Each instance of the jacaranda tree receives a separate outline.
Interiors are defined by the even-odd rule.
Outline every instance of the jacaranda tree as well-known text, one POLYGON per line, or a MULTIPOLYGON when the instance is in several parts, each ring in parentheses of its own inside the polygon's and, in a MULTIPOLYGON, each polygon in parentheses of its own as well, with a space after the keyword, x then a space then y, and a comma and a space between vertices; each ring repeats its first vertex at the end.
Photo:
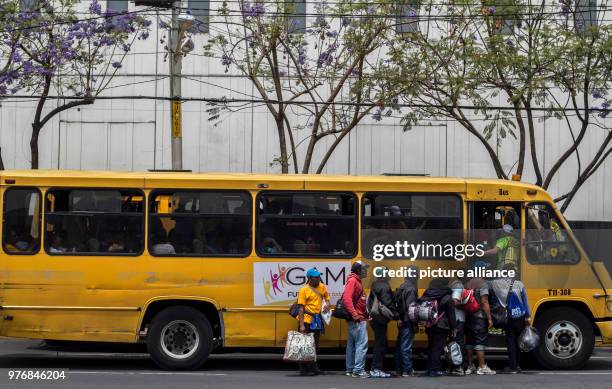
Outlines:
MULTIPOLYGON (((227 70, 239 73, 252 82, 257 95, 254 100, 266 107, 275 122, 279 141, 279 156, 275 159, 284 174, 291 168, 296 173, 321 172, 335 149, 345 136, 369 115, 379 121, 392 104, 394 94, 393 85, 384 84, 378 73, 386 57, 380 53, 393 34, 397 2, 384 0, 370 1, 352 1, 316 2, 313 11, 296 8, 297 2, 284 1, 250 2, 241 0, 236 3, 222 2, 217 18, 219 27, 205 50, 209 56, 218 58, 227 70), (333 141, 325 148, 319 161, 313 161, 319 142, 333 136, 333 141)), ((218 120, 224 111, 234 112, 238 107, 229 103, 210 108, 211 120, 218 120)))
POLYGON ((31 9, 20 9, 11 3, 6 16, 13 27, 5 29, 3 44, 9 47, 10 61, 0 78, 0 95, 27 93, 38 99, 32 121, 32 131, 30 143, 32 169, 39 168, 38 142, 40 134, 46 124, 57 114, 74 107, 92 104, 109 85, 121 66, 135 39, 147 39, 150 22, 145 18, 135 13, 123 13, 103 12, 101 5, 95 0, 83 10, 83 3, 76 0, 36 1, 31 9), (49 101, 54 101, 48 108, 49 101))

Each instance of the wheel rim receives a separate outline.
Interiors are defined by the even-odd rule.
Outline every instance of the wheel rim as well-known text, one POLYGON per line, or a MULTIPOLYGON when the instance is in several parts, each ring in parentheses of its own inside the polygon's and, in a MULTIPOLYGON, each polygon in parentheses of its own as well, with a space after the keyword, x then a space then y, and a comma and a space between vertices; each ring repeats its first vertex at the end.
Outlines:
POLYGON ((170 357, 174 359, 184 359, 188 358, 194 354, 198 348, 200 341, 200 336, 196 327, 190 322, 183 320, 176 320, 169 323, 162 329, 160 337, 160 342, 163 352, 170 357))
POLYGON ((583 339, 582 333, 577 325, 569 321, 559 321, 550 326, 546 333, 545 342, 548 351, 557 358, 566 359, 573 357, 580 351, 582 345, 583 339))

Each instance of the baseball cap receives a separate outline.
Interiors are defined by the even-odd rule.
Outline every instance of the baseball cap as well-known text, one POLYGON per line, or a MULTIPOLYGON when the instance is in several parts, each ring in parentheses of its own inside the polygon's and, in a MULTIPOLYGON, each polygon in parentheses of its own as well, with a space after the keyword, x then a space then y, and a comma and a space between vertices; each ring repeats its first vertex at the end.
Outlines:
POLYGON ((316 277, 320 277, 321 275, 321 274, 316 268, 312 268, 308 270, 306 274, 307 278, 316 277))

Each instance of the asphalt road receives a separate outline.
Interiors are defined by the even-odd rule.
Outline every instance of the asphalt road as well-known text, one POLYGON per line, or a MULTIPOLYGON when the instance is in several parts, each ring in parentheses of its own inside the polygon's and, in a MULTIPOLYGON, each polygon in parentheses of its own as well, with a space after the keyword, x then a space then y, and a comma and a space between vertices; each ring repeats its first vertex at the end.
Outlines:
MULTIPOLYGON (((43 342, 18 340, 0 339, 0 388, 116 388, 179 389, 196 388, 201 389, 266 388, 314 389, 368 388, 374 385, 378 388, 494 388, 498 389, 509 388, 533 389, 548 388, 558 389, 595 388, 612 388, 612 349, 599 349, 582 371, 544 371, 529 363, 525 374, 509 375, 430 378, 423 377, 376 379, 357 379, 343 376, 343 356, 325 355, 320 362, 321 368, 327 371, 328 375, 316 377, 299 377, 293 365, 283 363, 279 354, 231 354, 213 355, 202 370, 191 372, 170 372, 158 370, 147 355, 128 349, 132 353, 116 353, 108 349, 92 351, 48 347, 43 342), (53 380, 29 379, 10 379, 10 375, 23 374, 29 372, 64 372, 66 378, 53 380)), ((503 355, 491 357, 490 366, 500 370, 505 364, 503 355)), ((424 369, 424 361, 417 358, 416 369, 424 369)))

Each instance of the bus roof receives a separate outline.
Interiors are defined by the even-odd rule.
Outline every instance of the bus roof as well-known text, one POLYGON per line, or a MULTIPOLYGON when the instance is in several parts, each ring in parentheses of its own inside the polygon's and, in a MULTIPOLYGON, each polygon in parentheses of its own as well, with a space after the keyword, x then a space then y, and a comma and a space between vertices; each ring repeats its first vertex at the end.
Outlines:
POLYGON ((512 192, 507 194, 499 193, 502 198, 513 199, 518 195, 522 198, 528 193, 532 196, 549 198, 543 189, 535 185, 522 182, 496 179, 385 175, 371 176, 312 174, 272 174, 250 173, 213 173, 169 172, 139 172, 60 170, 5 170, 0 173, 1 185, 38 186, 87 186, 100 187, 131 186, 147 188, 171 187, 182 188, 212 188, 259 189, 278 189, 295 190, 299 189, 320 190, 354 190, 381 191, 404 190, 439 192, 473 193, 487 197, 502 188, 512 192))

